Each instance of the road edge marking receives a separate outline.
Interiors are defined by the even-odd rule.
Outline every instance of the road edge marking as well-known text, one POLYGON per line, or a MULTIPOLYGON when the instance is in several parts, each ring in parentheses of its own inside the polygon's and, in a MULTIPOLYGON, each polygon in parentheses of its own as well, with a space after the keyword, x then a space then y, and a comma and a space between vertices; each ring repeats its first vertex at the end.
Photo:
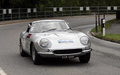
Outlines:
POLYGON ((8 75, 2 70, 4 69, 0 68, 0 75, 8 75))
POLYGON ((88 30, 87 35, 89 35, 89 37, 90 37, 97 40, 103 41, 109 43, 116 45, 120 45, 120 44, 113 42, 112 42, 105 40, 100 39, 95 37, 90 34, 90 30, 89 32, 88 30))
POLYGON ((0 25, 0 27, 4 26, 6 25, 0 25))

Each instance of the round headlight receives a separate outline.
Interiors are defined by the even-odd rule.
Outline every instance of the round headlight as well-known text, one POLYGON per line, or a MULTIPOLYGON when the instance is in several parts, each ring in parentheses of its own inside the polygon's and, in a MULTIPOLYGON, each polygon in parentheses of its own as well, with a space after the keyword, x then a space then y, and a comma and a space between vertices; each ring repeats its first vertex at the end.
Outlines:
POLYGON ((43 38, 45 39, 41 39, 40 42, 40 46, 43 48, 50 48, 51 46, 51 42, 47 39, 43 38))
POLYGON ((86 36, 84 36, 80 38, 81 43, 84 45, 88 45, 89 41, 89 38, 86 36))

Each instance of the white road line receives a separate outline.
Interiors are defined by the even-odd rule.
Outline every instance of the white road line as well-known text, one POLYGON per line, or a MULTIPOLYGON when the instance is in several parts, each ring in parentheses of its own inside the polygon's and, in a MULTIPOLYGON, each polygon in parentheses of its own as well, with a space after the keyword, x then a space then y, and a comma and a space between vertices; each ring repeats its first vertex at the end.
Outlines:
POLYGON ((0 75, 7 75, 4 71, 0 68, 0 75))

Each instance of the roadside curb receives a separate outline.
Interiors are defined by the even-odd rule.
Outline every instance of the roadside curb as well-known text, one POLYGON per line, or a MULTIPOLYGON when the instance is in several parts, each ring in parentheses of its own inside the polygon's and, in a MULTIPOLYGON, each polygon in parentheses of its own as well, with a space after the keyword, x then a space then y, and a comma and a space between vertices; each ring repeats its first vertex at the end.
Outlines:
POLYGON ((88 32, 94 37, 98 39, 100 39, 106 41, 113 43, 115 43, 120 44, 120 41, 117 41, 113 39, 108 39, 101 37, 94 36, 96 35, 92 32, 90 31, 88 32))
MULTIPOLYGON (((85 16, 67 16, 63 17, 51 17, 39 18, 27 19, 22 19, 18 20, 20 19, 16 20, 12 20, 0 21, 0 26, 3 25, 16 23, 29 22, 37 20, 48 19, 61 19, 71 17, 69 18, 74 17, 87 17, 85 16)), ((94 15, 90 15, 88 16, 92 16, 94 15)))
POLYGON ((6 21, 2 21, 0 22, 0 26, 10 24, 17 23, 28 22, 36 20, 41 20, 39 19, 25 19, 21 20, 14 20, 6 21))

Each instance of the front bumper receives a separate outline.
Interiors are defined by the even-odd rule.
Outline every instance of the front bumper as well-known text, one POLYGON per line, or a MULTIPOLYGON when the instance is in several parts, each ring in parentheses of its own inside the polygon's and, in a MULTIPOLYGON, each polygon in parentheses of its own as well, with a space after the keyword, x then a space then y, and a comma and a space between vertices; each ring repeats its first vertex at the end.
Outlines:
POLYGON ((92 51, 91 47, 90 49, 84 50, 80 51, 82 52, 74 53, 62 54, 56 54, 53 52, 38 52, 39 55, 43 57, 62 57, 69 56, 67 57, 71 56, 76 57, 83 55, 92 51))

